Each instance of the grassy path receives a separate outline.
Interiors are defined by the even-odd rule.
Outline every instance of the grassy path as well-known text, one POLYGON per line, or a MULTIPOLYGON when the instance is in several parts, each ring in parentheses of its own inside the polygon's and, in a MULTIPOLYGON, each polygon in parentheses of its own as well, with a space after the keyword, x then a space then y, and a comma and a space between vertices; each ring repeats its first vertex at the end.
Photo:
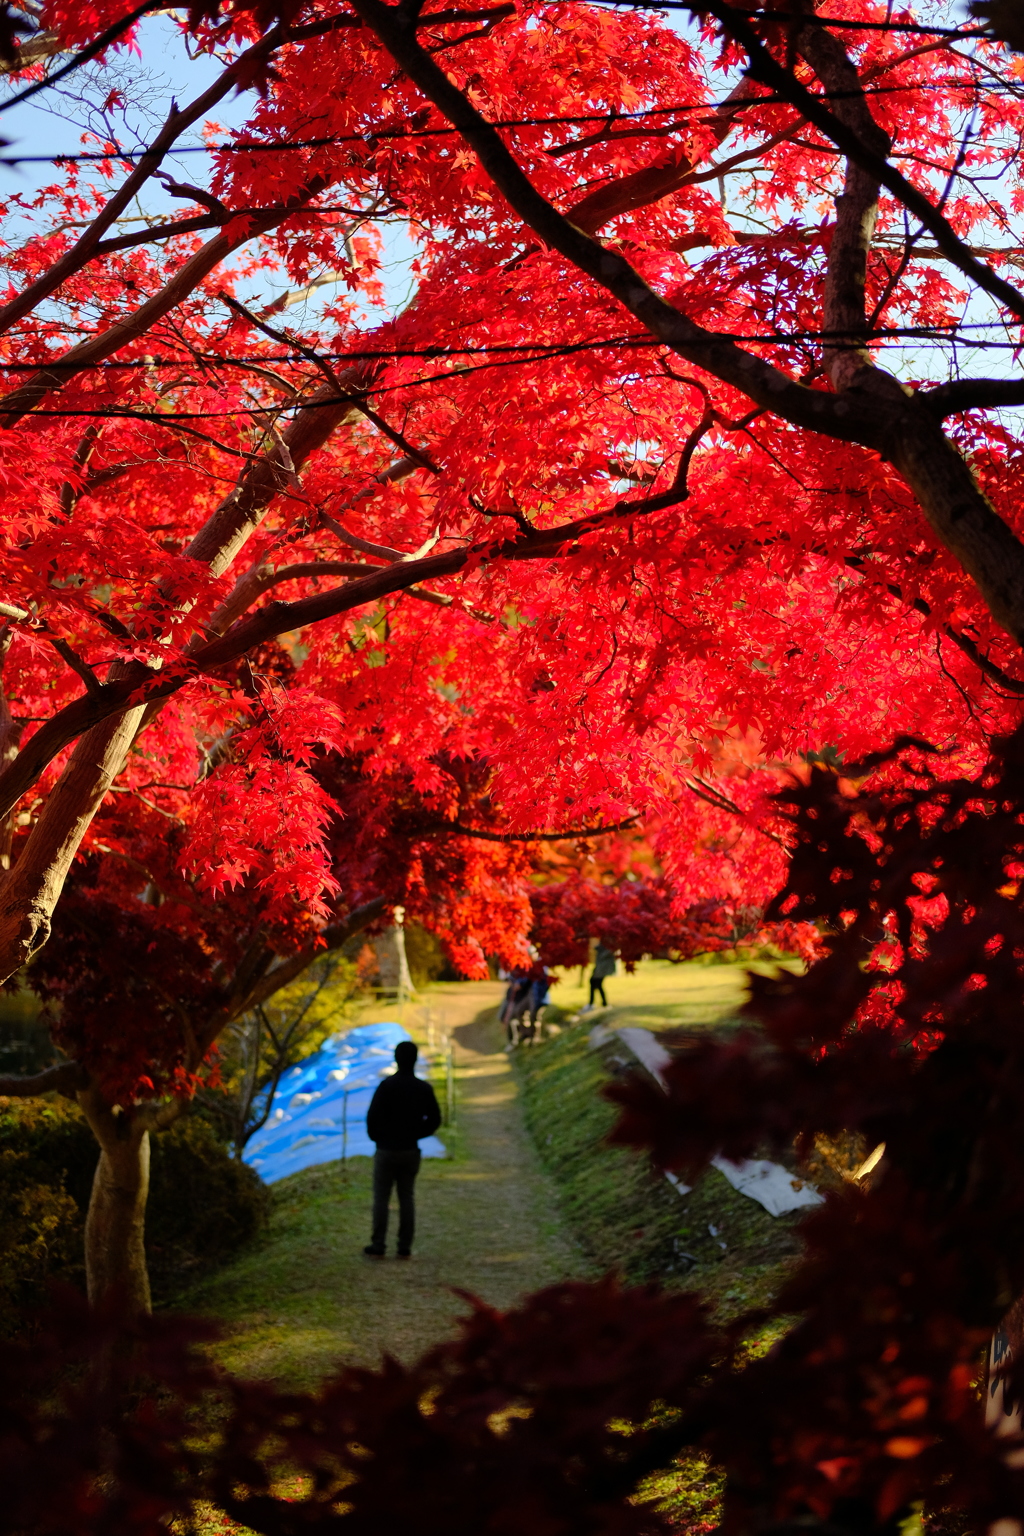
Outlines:
POLYGON ((487 982, 432 986, 421 1008, 407 1010, 405 1023, 416 1038, 425 1039, 428 1009, 433 1027, 451 1035, 456 1055, 457 1122, 452 1134, 441 1132, 453 1155, 446 1161, 425 1159, 417 1186, 417 1239, 412 1263, 367 1260, 361 1252, 369 1231, 370 1159, 353 1159, 344 1170, 335 1162, 292 1176, 275 1187, 277 1197, 268 1240, 184 1298, 186 1308, 225 1319, 230 1332, 217 1353, 231 1370, 293 1387, 312 1386, 338 1362, 377 1364, 384 1350, 407 1361, 450 1333, 465 1304, 451 1292, 457 1286, 504 1308, 529 1291, 562 1278, 589 1274, 589 1264, 567 1235, 557 1212, 554 1188, 541 1169, 523 1123, 517 1088, 494 1013, 504 988, 487 982))

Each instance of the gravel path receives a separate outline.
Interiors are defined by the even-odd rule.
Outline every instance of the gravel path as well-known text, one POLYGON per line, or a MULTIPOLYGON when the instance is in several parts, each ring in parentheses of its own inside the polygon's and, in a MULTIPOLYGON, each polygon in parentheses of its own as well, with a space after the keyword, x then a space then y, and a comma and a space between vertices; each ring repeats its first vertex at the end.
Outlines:
POLYGON ((454 1153, 450 1160, 424 1160, 417 1186, 417 1239, 412 1262, 368 1260, 361 1254, 369 1229, 370 1159, 329 1164, 282 1181, 268 1241, 188 1296, 187 1309, 224 1317, 230 1329, 217 1354, 232 1370, 297 1386, 313 1385, 338 1361, 376 1365, 385 1351, 407 1361, 451 1332, 464 1303, 452 1290, 464 1289, 499 1307, 508 1307, 525 1293, 566 1277, 587 1275, 588 1265, 559 1220, 553 1188, 541 1169, 522 1123, 515 1082, 495 1014, 504 988, 494 983, 457 983, 432 986, 422 1006, 407 1011, 406 1025, 422 1041, 428 1029, 451 1035, 456 1066, 457 1110, 454 1133, 440 1132, 454 1153))

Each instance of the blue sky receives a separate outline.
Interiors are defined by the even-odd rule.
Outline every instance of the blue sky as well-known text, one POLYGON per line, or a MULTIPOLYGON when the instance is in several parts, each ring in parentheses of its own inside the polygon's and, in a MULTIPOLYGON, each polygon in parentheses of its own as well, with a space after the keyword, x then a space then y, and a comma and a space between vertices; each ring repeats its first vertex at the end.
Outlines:
MULTIPOLYGON (((89 66, 28 102, 0 112, 0 133, 10 144, 5 154, 51 156, 81 150, 83 135, 104 130, 95 106, 113 89, 121 87, 130 105, 112 114, 111 129, 125 147, 139 147, 149 142, 164 117, 172 97, 185 104, 215 80, 221 65, 207 55, 191 60, 172 15, 145 18, 137 33, 141 54, 116 52, 101 66, 89 66)), ((384 228, 386 309, 404 304, 410 289, 409 264, 416 251, 404 228, 396 223, 384 228)), ((941 350, 905 343, 886 348, 890 362, 920 376, 947 377, 949 365, 941 350)), ((0 196, 18 193, 29 196, 55 176, 51 164, 0 165, 0 196)), ((961 359, 972 371, 1001 374, 1015 367, 1011 354, 1000 351, 974 354, 965 346, 961 359)), ((216 121, 226 129, 243 124, 252 106, 252 92, 226 99, 216 110, 216 121)), ((183 206, 168 197, 158 181, 150 181, 144 195, 144 212, 168 214, 183 206)), ((165 165, 187 180, 204 181, 201 154, 169 156, 165 165)), ((932 20, 955 21, 963 8, 955 1, 935 0, 920 7, 932 20)), ((732 177, 726 185, 735 227, 740 231, 745 223, 741 204, 734 201, 744 179, 732 177)), ((334 290, 325 287, 310 302, 291 311, 292 320, 300 323, 304 314, 311 318, 334 290)), ((983 295, 973 298, 966 318, 975 321, 992 318, 993 307, 983 295)), ((692 23, 679 13, 670 13, 669 22, 692 35, 692 23)), ((199 126, 183 137, 182 145, 201 143, 199 126)), ((7 239, 17 238, 17 219, 8 222, 7 239)), ((367 323, 381 320, 381 310, 366 310, 367 323)), ((6 94, 11 95, 20 87, 7 83, 6 94)), ((282 278, 268 298, 285 286, 282 278)))

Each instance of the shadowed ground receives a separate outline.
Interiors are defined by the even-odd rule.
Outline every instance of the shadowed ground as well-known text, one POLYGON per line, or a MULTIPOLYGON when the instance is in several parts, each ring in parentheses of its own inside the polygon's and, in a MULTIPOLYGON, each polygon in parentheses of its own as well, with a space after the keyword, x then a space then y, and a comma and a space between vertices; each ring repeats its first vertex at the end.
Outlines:
MULTIPOLYGON (((368 1261, 361 1252, 369 1234, 370 1159, 328 1164, 297 1174, 275 1186, 275 1208, 268 1241, 190 1293, 179 1305, 226 1320, 230 1330, 217 1355, 233 1371, 297 1387, 313 1385, 338 1361, 375 1365, 385 1350, 407 1361, 450 1333, 465 1304, 454 1292, 457 1287, 504 1308, 526 1293, 569 1276, 582 1277, 592 1272, 558 1216, 553 1186, 541 1169, 523 1124, 517 1089, 495 1015, 504 987, 488 982, 433 985, 421 1007, 408 1009, 404 1022, 418 1040, 450 1034, 454 1047, 457 1089, 456 1126, 440 1133, 453 1154, 449 1161, 425 1160, 417 1185, 418 1229, 413 1261, 368 1261)), ((389 1244, 393 1254, 395 1214, 389 1244)))

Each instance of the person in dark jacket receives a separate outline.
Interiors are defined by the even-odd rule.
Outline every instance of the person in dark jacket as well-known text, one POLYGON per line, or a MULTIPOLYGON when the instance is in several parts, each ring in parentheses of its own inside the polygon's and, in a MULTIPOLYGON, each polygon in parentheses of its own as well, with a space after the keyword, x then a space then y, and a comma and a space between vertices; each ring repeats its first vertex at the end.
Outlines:
POLYGON ((418 1141, 436 1131, 441 1122, 441 1113, 431 1084, 415 1076, 414 1069, 419 1050, 414 1042, 405 1040, 395 1047, 396 1072, 382 1081, 374 1093, 367 1115, 367 1134, 376 1145, 373 1174, 372 1242, 363 1249, 366 1256, 384 1258, 391 1190, 396 1185, 399 1205, 398 1258, 410 1259, 415 1226, 414 1185, 421 1158, 418 1141))
POLYGON ((583 1011, 590 1011, 594 1008, 595 997, 600 994, 602 1006, 608 1006, 604 988, 604 979, 615 974, 617 969, 615 953, 599 941, 596 950, 594 965, 590 980, 590 996, 588 1005, 583 1011))

